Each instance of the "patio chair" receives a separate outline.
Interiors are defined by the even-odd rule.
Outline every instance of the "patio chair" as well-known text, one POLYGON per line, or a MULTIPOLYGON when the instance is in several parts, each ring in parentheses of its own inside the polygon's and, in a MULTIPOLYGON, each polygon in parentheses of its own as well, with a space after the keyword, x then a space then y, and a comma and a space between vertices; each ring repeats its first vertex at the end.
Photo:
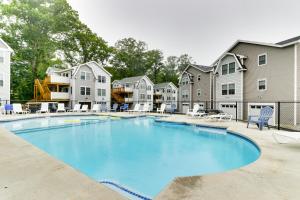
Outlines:
POLYGON ((49 104, 47 103, 42 103, 41 105, 41 109, 35 112, 40 114, 43 113, 49 113, 49 104))
POLYGON ((136 104, 135 104, 134 108, 131 110, 126 110, 130 113, 131 112, 139 112, 140 110, 140 104, 138 103, 136 104))
POLYGON ((99 112, 100 110, 100 104, 94 104, 91 111, 94 112, 99 112))
POLYGON ((100 112, 107 112, 107 105, 105 104, 101 104, 100 107, 100 112))
POLYGON ((21 104, 19 103, 14 103, 13 105, 12 103, 13 111, 11 111, 15 114, 26 114, 31 113, 27 110, 23 110, 21 104))
POLYGON ((5 104, 4 108, 5 114, 9 113, 10 115, 13 111, 13 106, 10 104, 5 104))
POLYGON ((63 103, 58 103, 58 107, 56 111, 57 113, 60 112, 66 112, 65 108, 65 104, 63 103))
POLYGON ((70 110, 67 111, 69 112, 80 112, 80 109, 81 105, 79 104, 75 104, 74 108, 70 110))
POLYGON ((200 116, 204 114, 205 113, 201 113, 199 112, 200 108, 200 105, 199 104, 195 104, 193 108, 194 109, 190 109, 187 111, 187 115, 190 116, 195 117, 196 116, 200 116))
POLYGON ((300 142, 300 132, 282 132, 276 131, 278 132, 274 132, 272 135, 275 141, 280 144, 289 143, 289 141, 296 142, 300 142))
POLYGON ((157 112, 161 113, 162 115, 164 113, 166 108, 166 104, 162 103, 164 104, 161 104, 160 108, 157 108, 157 112))
POLYGON ((118 104, 116 103, 114 103, 112 108, 109 110, 112 112, 116 112, 118 108, 118 104))
POLYGON ((122 104, 124 105, 120 106, 120 111, 124 111, 128 110, 129 105, 127 104, 122 104))
POLYGON ((80 112, 88 112, 88 105, 82 105, 82 109, 81 107, 80 112))
POLYGON ((207 113, 202 113, 201 117, 202 116, 205 116, 206 119, 213 119, 222 120, 226 120, 231 121, 233 117, 233 115, 226 113, 221 112, 221 113, 211 115, 207 115, 207 113))
POLYGON ((267 106, 261 109, 260 114, 259 116, 249 116, 248 119, 247 128, 248 128, 250 123, 255 124, 259 127, 259 128, 261 131, 263 127, 266 126, 268 127, 268 129, 270 128, 268 122, 270 118, 272 118, 273 113, 273 109, 271 107, 267 106))
POLYGON ((145 103, 143 106, 143 108, 138 111, 142 112, 150 112, 150 107, 148 103, 145 103))

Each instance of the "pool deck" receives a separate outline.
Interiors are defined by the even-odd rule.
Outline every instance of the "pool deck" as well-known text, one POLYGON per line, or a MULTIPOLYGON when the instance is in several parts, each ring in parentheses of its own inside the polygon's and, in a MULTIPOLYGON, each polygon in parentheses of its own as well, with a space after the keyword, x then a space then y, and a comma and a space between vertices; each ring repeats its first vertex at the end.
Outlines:
MULTIPOLYGON (((195 119, 181 115, 159 115, 157 116, 164 116, 160 121, 176 122, 226 128, 230 131, 243 135, 254 141, 261 148, 261 156, 258 160, 251 164, 242 168, 223 173, 200 176, 184 177, 180 177, 176 178, 157 195, 154 199, 175 199, 236 200, 244 199, 269 200, 287 200, 299 199, 300 195, 299 185, 300 177, 300 143, 296 144, 278 144, 273 140, 272 135, 275 129, 259 131, 256 127, 252 126, 247 130, 245 123, 232 121, 228 122, 211 121, 199 119, 195 119)), ((0 127, 0 199, 8 200, 21 199, 53 199, 57 200, 62 199, 127 199, 105 186, 96 182, 73 168, 54 158, 20 138, 19 137, 0 127)), ((37 118, 40 117, 72 115, 89 115, 92 113, 68 113, 52 114, 39 114, 7 116, 0 115, 0 121, 13 121, 17 119, 37 118)), ((95 115, 107 115, 117 117, 137 117, 146 115, 122 113, 101 113, 95 115)), ((157 115, 150 113, 149 115, 157 115)))

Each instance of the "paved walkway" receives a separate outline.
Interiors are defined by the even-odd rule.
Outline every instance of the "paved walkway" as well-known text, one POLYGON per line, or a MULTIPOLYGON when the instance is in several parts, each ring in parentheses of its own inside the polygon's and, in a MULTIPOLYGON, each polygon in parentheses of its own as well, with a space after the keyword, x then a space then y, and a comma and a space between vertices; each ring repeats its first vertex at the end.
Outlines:
MULTIPOLYGON (((256 162, 242 168, 223 173, 208 175, 176 178, 157 195, 156 199, 175 199, 236 200, 246 199, 265 200, 288 200, 299 199, 300 195, 299 185, 300 177, 300 144, 290 144, 280 145, 275 143, 271 135, 276 130, 268 130, 260 131, 255 127, 247 129, 245 123, 237 122, 224 122, 210 121, 190 118, 180 115, 158 115, 163 116, 161 120, 172 122, 183 122, 211 126, 227 127, 229 131, 239 133, 251 139, 258 144, 262 151, 261 156, 256 162)), ((124 199, 124 197, 91 179, 67 165, 55 159, 47 154, 6 130, 0 128, 0 199, 8 200, 21 199, 31 199, 53 199, 57 200, 64 199, 124 199)), ((17 118, 23 118, 47 116, 56 116, 56 114, 42 114, 44 115, 0 116, 0 121, 13 120, 17 118)), ((117 117, 136 117, 140 114, 116 113, 101 113, 101 115, 111 115, 117 117)), ((60 115, 71 115, 66 113, 60 115)))

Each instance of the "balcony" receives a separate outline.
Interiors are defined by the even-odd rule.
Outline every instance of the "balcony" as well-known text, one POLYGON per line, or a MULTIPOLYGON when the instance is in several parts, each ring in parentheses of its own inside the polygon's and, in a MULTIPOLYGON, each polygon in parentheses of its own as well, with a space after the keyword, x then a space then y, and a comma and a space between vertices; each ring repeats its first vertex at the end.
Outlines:
POLYGON ((122 87, 118 88, 113 88, 112 92, 117 93, 132 93, 133 92, 133 88, 129 87, 122 87))
POLYGON ((158 103, 162 103, 164 101, 161 99, 155 99, 155 102, 158 103))
POLYGON ((125 102, 125 103, 129 103, 133 102, 133 98, 124 98, 125 102))
POLYGON ((56 75, 50 75, 49 78, 50 82, 49 80, 50 83, 61 84, 70 84, 70 80, 69 77, 67 77, 56 75))
POLYGON ((162 94, 162 92, 160 91, 156 91, 155 90, 154 95, 159 96, 163 95, 162 94))
POLYGON ((70 96, 69 98, 69 93, 65 92, 51 92, 51 100, 69 100, 70 96))

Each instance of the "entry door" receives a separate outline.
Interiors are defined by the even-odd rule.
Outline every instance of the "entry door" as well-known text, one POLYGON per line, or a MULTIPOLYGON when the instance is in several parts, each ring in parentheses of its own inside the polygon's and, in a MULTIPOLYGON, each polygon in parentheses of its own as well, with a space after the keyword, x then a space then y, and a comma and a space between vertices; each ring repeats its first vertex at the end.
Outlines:
POLYGON ((189 104, 182 104, 182 113, 187 113, 187 112, 190 108, 189 109, 189 104))

